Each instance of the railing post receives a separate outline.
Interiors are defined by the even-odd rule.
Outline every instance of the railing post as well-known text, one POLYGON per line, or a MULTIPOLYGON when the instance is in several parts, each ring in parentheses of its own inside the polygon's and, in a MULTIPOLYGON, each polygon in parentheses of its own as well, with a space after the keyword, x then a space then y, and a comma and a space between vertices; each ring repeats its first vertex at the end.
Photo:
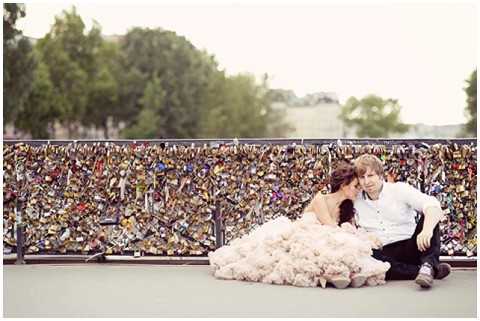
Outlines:
POLYGON ((222 214, 221 210, 217 204, 215 208, 214 216, 215 236, 216 242, 215 244, 216 250, 224 245, 224 237, 223 233, 224 233, 223 223, 222 214))
POLYGON ((19 265, 22 264, 26 264, 26 263, 24 259, 24 225, 22 221, 21 208, 21 202, 17 198, 16 203, 15 209, 16 219, 16 237, 17 259, 15 263, 15 264, 19 265))

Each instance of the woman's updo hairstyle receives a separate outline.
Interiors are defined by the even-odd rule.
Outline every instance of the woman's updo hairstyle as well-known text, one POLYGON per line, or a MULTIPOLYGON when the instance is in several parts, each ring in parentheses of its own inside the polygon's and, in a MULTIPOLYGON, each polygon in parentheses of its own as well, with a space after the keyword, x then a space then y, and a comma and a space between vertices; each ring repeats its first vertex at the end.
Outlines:
POLYGON ((345 161, 340 161, 331 173, 330 180, 331 193, 334 193, 338 191, 342 185, 347 185, 351 183, 356 177, 355 170, 353 165, 345 161))
MULTIPOLYGON (((345 161, 340 161, 331 173, 330 180, 331 193, 335 193, 340 189, 342 185, 347 185, 351 183, 356 177, 355 168, 352 164, 345 161)), ((355 214, 355 211, 352 200, 348 199, 342 201, 339 207, 340 215, 339 221, 339 225, 345 222, 351 222, 355 214)))

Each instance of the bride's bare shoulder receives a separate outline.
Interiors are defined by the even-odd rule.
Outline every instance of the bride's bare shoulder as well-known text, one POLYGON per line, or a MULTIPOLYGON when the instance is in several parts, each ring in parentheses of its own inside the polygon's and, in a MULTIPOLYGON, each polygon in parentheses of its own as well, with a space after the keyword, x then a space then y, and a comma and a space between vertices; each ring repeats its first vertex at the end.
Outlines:
POLYGON ((315 211, 316 208, 318 210, 325 202, 327 195, 320 192, 317 192, 311 201, 309 205, 306 209, 306 211, 310 210, 315 211))
POLYGON ((329 194, 324 194, 321 192, 317 192, 315 196, 314 195, 314 200, 321 201, 323 201, 329 198, 329 194))

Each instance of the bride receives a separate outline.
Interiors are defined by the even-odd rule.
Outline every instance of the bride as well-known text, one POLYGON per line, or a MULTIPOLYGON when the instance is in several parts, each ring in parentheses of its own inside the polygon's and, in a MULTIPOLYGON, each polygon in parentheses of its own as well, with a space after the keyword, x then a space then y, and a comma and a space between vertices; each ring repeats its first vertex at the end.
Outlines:
POLYGON ((320 192, 317 193, 309 205, 304 209, 304 215, 308 213, 315 215, 315 216, 321 224, 335 226, 347 222, 354 224, 354 213, 353 202, 360 191, 358 180, 355 175, 354 168, 353 166, 346 163, 342 163, 331 174, 330 181, 331 193, 325 195, 320 192))
POLYGON ((378 248, 382 244, 372 235, 355 227, 355 212, 353 202, 360 190, 353 166, 343 161, 332 172, 329 180, 330 186, 330 194, 317 193, 305 210, 301 218, 293 222, 283 216, 270 221, 254 230, 249 234, 237 239, 209 254, 210 263, 213 268, 215 277, 219 278, 314 287, 320 285, 324 288, 328 282, 337 288, 356 287, 364 285, 385 284, 385 274, 391 265, 371 258, 372 248, 378 248))

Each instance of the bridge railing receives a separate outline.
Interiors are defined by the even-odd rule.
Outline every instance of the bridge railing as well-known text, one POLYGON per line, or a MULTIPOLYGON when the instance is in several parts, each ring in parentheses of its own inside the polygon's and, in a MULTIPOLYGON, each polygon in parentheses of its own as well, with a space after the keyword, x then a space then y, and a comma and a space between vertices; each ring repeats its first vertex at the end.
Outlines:
POLYGON ((386 179, 393 181, 405 181, 438 198, 446 215, 441 223, 443 255, 472 257, 476 255, 476 185, 477 145, 475 139, 401 139, 194 139, 164 140, 60 140, 4 141, 4 249, 15 252, 17 247, 17 229, 23 230, 25 254, 93 254, 99 252, 116 255, 157 256, 205 256, 208 252, 245 234, 255 227, 281 215, 296 219, 317 191, 328 191, 327 177, 338 160, 351 160, 363 153, 370 153, 378 156, 384 164, 386 179))

